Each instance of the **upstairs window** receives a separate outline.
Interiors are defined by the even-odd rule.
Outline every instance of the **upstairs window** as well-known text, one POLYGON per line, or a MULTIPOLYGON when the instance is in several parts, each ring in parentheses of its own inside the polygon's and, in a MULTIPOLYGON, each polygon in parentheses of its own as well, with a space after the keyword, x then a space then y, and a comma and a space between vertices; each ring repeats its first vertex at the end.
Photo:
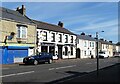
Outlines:
POLYGON ((92 47, 92 43, 90 41, 90 47, 92 47))
POLYGON ((50 41, 55 42, 55 33, 52 33, 52 40, 50 41))
POLYGON ((17 27, 17 38, 27 38, 27 26, 19 25, 17 27))
POLYGON ((92 47, 94 47, 94 42, 92 42, 92 47))
POLYGON ((43 41, 47 41, 47 33, 48 32, 44 31, 43 36, 43 41))
POLYGON ((87 42, 85 40, 84 47, 87 47, 87 42))
POLYGON ((71 43, 73 43, 73 36, 71 36, 71 43))
POLYGON ((59 34, 59 42, 62 42, 62 34, 59 34))
POLYGON ((68 35, 65 35, 65 43, 68 43, 68 35))

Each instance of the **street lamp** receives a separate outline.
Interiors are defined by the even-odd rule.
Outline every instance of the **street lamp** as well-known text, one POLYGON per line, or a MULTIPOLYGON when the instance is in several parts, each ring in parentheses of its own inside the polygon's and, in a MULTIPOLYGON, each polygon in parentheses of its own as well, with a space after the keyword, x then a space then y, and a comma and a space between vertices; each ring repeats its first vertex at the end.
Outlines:
MULTIPOLYGON (((97 54, 97 77, 99 74, 99 60, 98 49, 98 45, 99 41, 98 36, 98 32, 96 32, 96 38, 97 42, 96 42, 97 54)), ((105 32, 103 31, 102 31, 100 32, 105 32)))

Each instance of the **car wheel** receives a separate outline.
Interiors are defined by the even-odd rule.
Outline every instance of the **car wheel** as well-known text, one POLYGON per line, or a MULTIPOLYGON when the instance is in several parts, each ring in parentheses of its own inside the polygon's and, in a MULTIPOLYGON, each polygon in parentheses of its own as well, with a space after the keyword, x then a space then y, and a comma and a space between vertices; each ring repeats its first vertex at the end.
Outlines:
POLYGON ((36 60, 34 60, 34 65, 37 65, 38 63, 38 61, 36 60))
POLYGON ((52 59, 49 59, 48 62, 50 65, 52 63, 52 59))

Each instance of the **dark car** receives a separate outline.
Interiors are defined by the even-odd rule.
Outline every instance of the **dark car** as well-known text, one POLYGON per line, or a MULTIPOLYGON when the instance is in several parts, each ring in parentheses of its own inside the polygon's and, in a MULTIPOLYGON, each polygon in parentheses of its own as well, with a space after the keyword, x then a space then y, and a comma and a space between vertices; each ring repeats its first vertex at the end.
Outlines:
POLYGON ((23 59, 23 63, 28 64, 32 64, 37 65, 38 63, 45 62, 49 62, 47 63, 51 64, 53 60, 52 55, 53 54, 43 52, 41 53, 37 53, 37 54, 32 56, 28 56, 23 59))

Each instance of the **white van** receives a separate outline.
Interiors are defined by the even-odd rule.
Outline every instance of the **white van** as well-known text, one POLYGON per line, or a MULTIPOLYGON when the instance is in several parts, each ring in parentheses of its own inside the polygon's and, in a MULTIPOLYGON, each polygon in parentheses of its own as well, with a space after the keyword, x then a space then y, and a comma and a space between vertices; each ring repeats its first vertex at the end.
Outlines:
POLYGON ((101 58, 108 58, 109 56, 107 52, 101 51, 100 51, 98 55, 100 59, 101 58))

